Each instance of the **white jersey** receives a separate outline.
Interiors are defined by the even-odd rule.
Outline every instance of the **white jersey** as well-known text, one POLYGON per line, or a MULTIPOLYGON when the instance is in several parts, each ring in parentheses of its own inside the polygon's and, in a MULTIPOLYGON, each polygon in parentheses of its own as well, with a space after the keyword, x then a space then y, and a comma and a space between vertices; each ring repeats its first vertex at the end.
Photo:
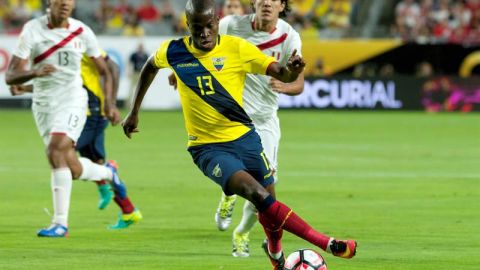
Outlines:
POLYGON ((84 53, 91 57, 100 57, 100 50, 97 40, 92 30, 86 25, 80 21, 70 18, 68 20, 68 27, 64 28, 50 28, 47 16, 46 15, 29 21, 24 25, 16 48, 13 54, 22 59, 28 59, 34 69, 46 64, 54 65, 57 70, 48 76, 36 78, 33 81, 34 90, 33 93, 33 105, 37 104, 45 109, 67 104, 86 104, 88 99, 86 91, 82 88, 81 69, 81 59, 84 53))
MULTIPOLYGON (((280 64, 285 65, 295 49, 297 50, 297 54, 301 56, 301 40, 299 35, 288 23, 279 18, 275 29, 271 32, 255 31, 254 14, 240 16, 236 15, 227 16, 221 19, 220 24, 219 33, 224 34, 231 35, 243 38, 254 44, 266 54, 275 57, 280 64)), ((250 117, 255 121, 258 119, 264 119, 275 115, 278 108, 278 93, 274 92, 269 85, 270 76, 248 74, 245 83, 243 98, 244 108, 250 117)))

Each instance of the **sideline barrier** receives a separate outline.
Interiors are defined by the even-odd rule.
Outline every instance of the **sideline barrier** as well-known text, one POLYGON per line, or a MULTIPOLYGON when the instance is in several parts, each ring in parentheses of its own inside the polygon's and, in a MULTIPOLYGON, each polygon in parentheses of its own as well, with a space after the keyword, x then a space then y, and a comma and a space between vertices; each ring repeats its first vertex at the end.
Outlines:
MULTIPOLYGON (((154 52, 162 41, 170 38, 168 37, 147 37, 140 39, 125 37, 116 37, 100 36, 99 41, 100 45, 119 66, 120 70, 120 84, 118 94, 118 100, 124 100, 128 97, 131 85, 128 68, 130 54, 135 51, 139 43, 143 43, 145 49, 149 54, 154 52)), ((180 104, 178 94, 172 87, 168 85, 168 76, 171 72, 168 69, 160 70, 152 84, 152 88, 147 94, 142 105, 142 109, 175 109, 180 108, 180 104)), ((7 36, 0 35, 0 70, 0 108, 9 107, 29 107, 30 95, 26 95, 17 97, 12 97, 5 82, 5 74, 8 64, 8 60, 10 59, 17 42, 17 37, 7 36)))
MULTIPOLYGON (((356 40, 322 41, 308 40, 304 42, 303 54, 306 59, 308 71, 319 57, 323 59, 326 66, 330 71, 339 70, 346 72, 358 63, 372 63, 378 66, 387 63, 392 64, 399 74, 413 74, 417 63, 424 61, 430 62, 435 70, 452 75, 448 77, 434 78, 430 82, 410 76, 398 75, 387 78, 355 78, 351 76, 307 77, 303 94, 297 97, 281 96, 280 108, 312 108, 376 110, 425 110, 435 111, 452 110, 473 111, 478 110, 480 92, 475 88, 480 85, 480 80, 474 77, 462 79, 455 77, 462 70, 462 75, 475 74, 480 66, 480 57, 473 57, 480 52, 480 47, 471 47, 465 48, 459 45, 426 45, 404 44, 396 40, 356 40), (434 90, 444 88, 448 85, 451 90, 434 90)), ((129 56, 141 42, 148 53, 154 52, 160 43, 170 37, 146 37, 139 40, 134 38, 101 36, 99 40, 101 46, 120 67, 121 77, 118 99, 123 102, 127 98, 132 84, 128 75, 129 56)), ((164 69, 159 72, 142 104, 142 109, 179 109, 180 105, 178 94, 168 83, 169 70, 164 69)), ((12 52, 16 45, 17 37, 0 35, 0 108, 9 107, 30 107, 29 96, 11 97, 5 82, 5 74, 12 52)))
POLYGON ((415 110, 438 111, 480 111, 480 78, 473 78, 467 79, 449 76, 440 76, 422 79, 409 76, 394 76, 390 78, 355 78, 343 76, 334 76, 327 78, 306 78, 304 92, 298 96, 291 96, 281 95, 279 104, 280 108, 289 109, 327 109, 350 110, 415 110))

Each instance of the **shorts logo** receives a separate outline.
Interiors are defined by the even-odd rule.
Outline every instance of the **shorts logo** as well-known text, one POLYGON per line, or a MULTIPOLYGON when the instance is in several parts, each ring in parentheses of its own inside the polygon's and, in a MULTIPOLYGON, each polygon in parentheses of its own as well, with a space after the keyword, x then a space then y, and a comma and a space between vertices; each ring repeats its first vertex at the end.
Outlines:
POLYGON ((216 57, 212 58, 212 60, 214 67, 218 70, 216 71, 221 71, 223 68, 225 63, 225 59, 227 58, 224 57, 216 57))
POLYGON ((218 178, 222 177, 222 172, 220 167, 218 163, 214 168, 212 172, 212 175, 218 178))

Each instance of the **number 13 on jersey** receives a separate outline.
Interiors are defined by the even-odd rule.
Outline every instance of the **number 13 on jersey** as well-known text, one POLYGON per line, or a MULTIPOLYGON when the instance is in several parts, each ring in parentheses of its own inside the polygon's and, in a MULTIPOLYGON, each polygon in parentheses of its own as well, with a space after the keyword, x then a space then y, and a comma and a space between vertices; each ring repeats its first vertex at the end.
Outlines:
POLYGON ((200 90, 202 96, 205 95, 210 95, 215 93, 214 88, 213 90, 212 76, 198 76, 196 77, 198 84, 198 86, 200 90))

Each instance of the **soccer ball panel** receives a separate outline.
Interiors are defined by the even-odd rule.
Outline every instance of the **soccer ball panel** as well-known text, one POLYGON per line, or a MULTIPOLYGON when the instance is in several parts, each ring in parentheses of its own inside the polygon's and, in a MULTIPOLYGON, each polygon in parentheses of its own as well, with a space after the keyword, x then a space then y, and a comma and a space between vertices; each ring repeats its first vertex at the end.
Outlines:
POLYGON ((320 254, 313 250, 307 249, 302 249, 294 252, 290 254, 287 258, 285 262, 285 269, 290 270, 327 270, 326 264, 323 258, 320 254))

